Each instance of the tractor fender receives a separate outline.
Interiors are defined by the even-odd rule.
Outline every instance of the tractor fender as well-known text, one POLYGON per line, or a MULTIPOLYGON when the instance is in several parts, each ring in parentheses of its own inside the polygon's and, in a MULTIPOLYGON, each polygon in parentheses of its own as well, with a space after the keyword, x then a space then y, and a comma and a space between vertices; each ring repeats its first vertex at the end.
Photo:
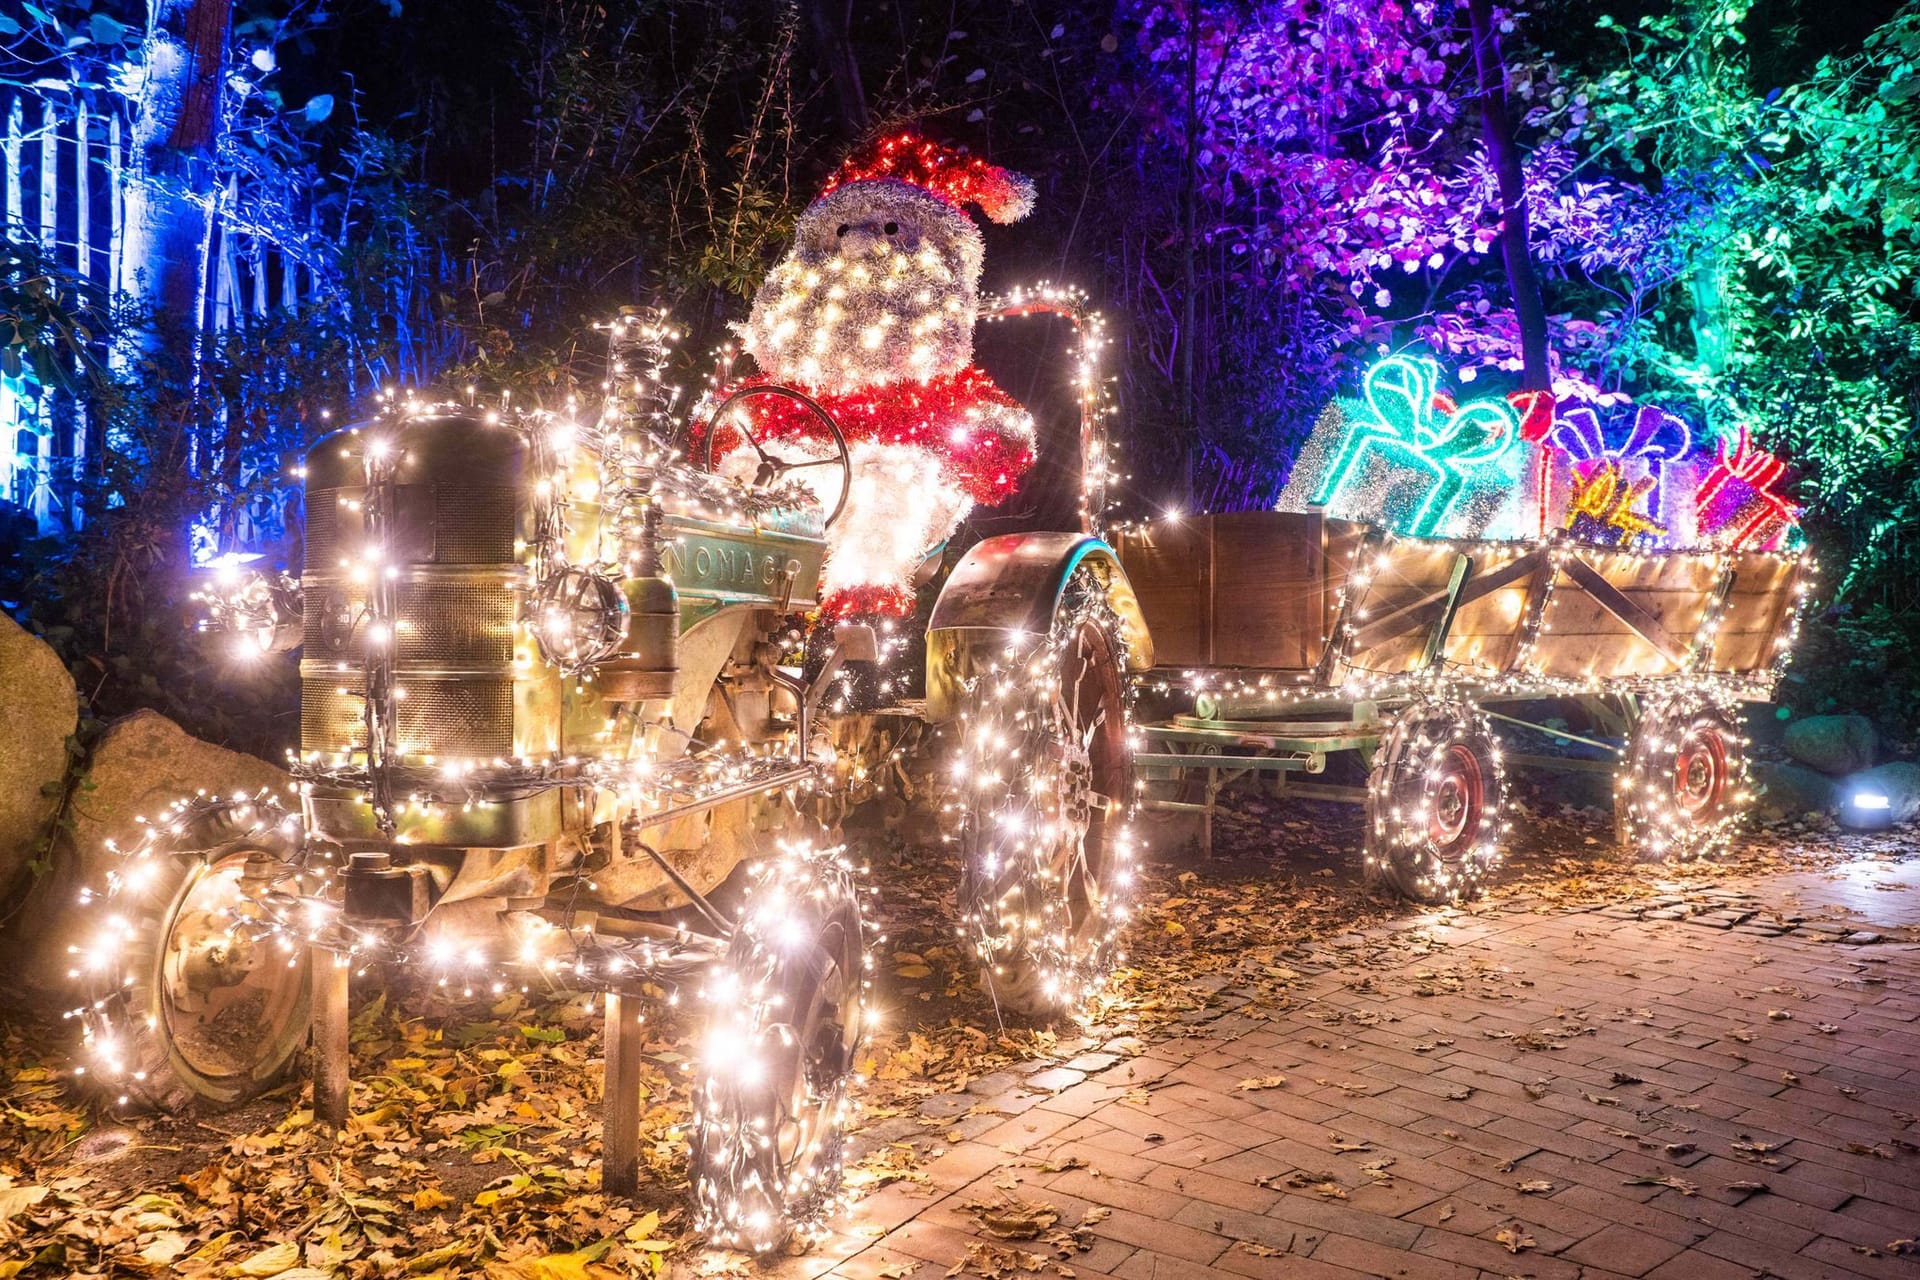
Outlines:
POLYGON ((962 682, 970 672, 969 653, 977 647, 1002 646, 1021 635, 1044 636, 1051 630, 1063 591, 1072 573, 1086 565, 1101 578, 1119 620, 1130 670, 1143 671, 1154 665, 1152 642, 1134 591, 1114 550, 1100 538, 1077 532, 1041 532, 1004 535, 986 539, 969 549, 947 579, 932 610, 927 633, 926 719, 942 724, 958 713, 962 682))

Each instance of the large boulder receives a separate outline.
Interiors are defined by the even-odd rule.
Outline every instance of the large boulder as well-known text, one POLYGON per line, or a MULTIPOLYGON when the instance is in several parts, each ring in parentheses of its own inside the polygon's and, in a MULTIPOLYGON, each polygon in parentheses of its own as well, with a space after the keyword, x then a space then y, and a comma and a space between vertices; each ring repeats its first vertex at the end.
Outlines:
POLYGON ((1895 824, 1905 823, 1920 815, 1920 764, 1908 762, 1892 762, 1853 774, 1842 780, 1838 788, 1843 800, 1863 792, 1884 796, 1887 800, 1890 819, 1895 824))
POLYGON ((1840 788, 1834 779, 1818 771, 1788 762, 1756 761, 1751 765, 1751 780, 1755 794, 1754 813, 1762 821, 1786 821, 1829 812, 1838 805, 1840 788))
POLYGON ((202 742, 156 711, 139 711, 110 723, 95 743, 86 770, 70 800, 70 826, 57 844, 52 872, 36 881, 10 942, 28 986, 45 991, 59 990, 66 981, 68 947, 84 939, 87 922, 76 905, 80 889, 102 885, 117 856, 106 847, 110 839, 129 846, 139 835, 138 817, 159 815, 172 801, 204 792, 225 795, 271 790, 292 797, 292 781, 284 771, 252 756, 202 742))
POLYGON ((52 649, 0 611, 0 895, 22 886, 16 884, 54 818, 68 765, 68 741, 77 728, 79 705, 77 691, 65 664, 52 649))
POLYGON ((1877 740, 1873 725, 1866 717, 1858 715, 1820 715, 1789 722, 1783 735, 1782 744, 1788 755, 1799 762, 1829 775, 1842 776, 1873 765, 1877 740))

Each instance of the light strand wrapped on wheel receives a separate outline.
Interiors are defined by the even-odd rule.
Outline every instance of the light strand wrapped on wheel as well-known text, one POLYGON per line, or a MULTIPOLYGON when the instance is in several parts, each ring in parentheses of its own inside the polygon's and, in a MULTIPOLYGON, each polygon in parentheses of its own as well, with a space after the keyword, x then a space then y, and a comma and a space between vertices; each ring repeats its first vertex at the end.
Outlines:
POLYGON ((691 1164, 697 1227, 712 1244, 762 1252, 814 1236, 842 1201, 842 1143, 853 1104, 848 1092, 867 1019, 868 960, 862 944, 863 926, 853 868, 837 848, 819 851, 789 850, 757 868, 723 962, 705 977, 699 990, 710 1020, 694 1096, 691 1164))
POLYGON ((1626 761, 1615 782, 1616 831, 1621 844, 1641 857, 1651 859, 1713 857, 1726 849, 1750 800, 1748 746, 1735 700, 1706 684, 1662 695, 1644 705, 1629 739, 1626 761))
POLYGON ((121 857, 102 888, 82 890, 82 903, 94 905, 89 938, 74 945, 71 975, 88 992, 88 1004, 69 1013, 80 1018, 88 1065, 76 1068, 76 1077, 116 1103, 176 1109, 195 1096, 218 1102, 239 1102, 271 1084, 285 1071, 306 1035, 308 994, 306 934, 330 912, 331 864, 308 848, 299 811, 268 792, 254 796, 198 797, 173 804, 121 857))
POLYGON ((1121 622, 1095 569, 1084 563, 1069 576, 1046 636, 1011 636, 1005 648, 973 673, 959 722, 961 742, 953 764, 963 862, 959 934, 975 949, 985 989, 1000 1009, 1038 1016, 1077 1008, 1100 988, 1121 956, 1117 939, 1130 918, 1135 879, 1129 700, 1121 622))
POLYGON ((1499 744, 1486 715, 1472 703, 1431 696, 1417 699, 1401 712, 1375 753, 1365 804, 1364 870, 1368 882, 1420 902, 1450 902, 1475 895, 1498 864, 1503 833, 1504 768, 1499 744))

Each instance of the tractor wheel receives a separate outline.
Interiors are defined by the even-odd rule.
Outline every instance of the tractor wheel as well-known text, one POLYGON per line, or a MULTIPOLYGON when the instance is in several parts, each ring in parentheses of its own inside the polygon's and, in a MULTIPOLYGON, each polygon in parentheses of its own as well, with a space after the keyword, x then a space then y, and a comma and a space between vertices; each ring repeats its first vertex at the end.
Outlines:
POLYGON ((83 1016, 86 1061, 77 1077, 99 1095, 125 1108, 176 1111, 196 1103, 217 1108, 240 1104, 280 1082, 309 1033, 308 949, 279 924, 274 903, 298 902, 302 895, 302 819, 273 798, 186 802, 150 828, 146 837, 112 874, 99 909, 105 919, 79 960, 91 997, 83 1016))
POLYGON ((1616 834, 1622 846, 1644 860, 1687 859, 1718 854, 1730 841, 1747 798, 1748 780, 1747 739, 1731 706, 1698 691, 1684 691, 1646 706, 1629 738, 1626 761, 1615 783, 1616 834))
POLYGON ((864 1025, 865 957, 860 914, 851 871, 835 853, 783 856, 757 871, 723 963, 703 984, 711 1019, 695 1086, 691 1160, 697 1223, 712 1244, 764 1252, 815 1232, 840 1198, 843 1136, 850 1108, 848 1087, 864 1025))
POLYGON ((960 718, 960 747, 952 781, 961 806, 962 934, 974 942, 983 986, 1000 1010, 1031 1016, 1055 1015, 1080 1005, 1104 982, 1117 958, 1116 936, 1129 917, 1133 881, 1132 792, 1125 654, 1119 619, 1098 576, 1084 566, 1070 575, 1047 637, 1015 641, 1000 662, 975 670, 960 718))
POLYGON ((1504 780, 1499 748, 1486 716, 1467 703, 1428 700, 1413 704, 1397 718, 1375 755, 1365 802, 1364 864, 1367 883, 1421 903, 1444 903, 1477 895, 1498 859, 1503 823, 1504 780))

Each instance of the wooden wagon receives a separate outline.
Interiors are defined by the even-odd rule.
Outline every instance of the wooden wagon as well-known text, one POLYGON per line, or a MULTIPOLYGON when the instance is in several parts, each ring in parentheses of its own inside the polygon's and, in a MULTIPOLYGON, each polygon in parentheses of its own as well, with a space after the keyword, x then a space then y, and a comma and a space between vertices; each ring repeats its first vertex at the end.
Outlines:
POLYGON ((1253 512, 1161 520, 1115 532, 1113 540, 1152 642, 1154 667, 1142 676, 1141 747, 1133 757, 1148 808, 1197 813, 1206 844, 1221 788, 1250 775, 1265 775, 1281 794, 1364 804, 1368 879, 1423 901, 1469 893, 1498 858, 1506 765, 1601 769, 1613 774, 1619 838, 1647 856, 1699 855, 1724 842, 1745 798, 1747 746, 1737 703, 1769 696, 1807 588, 1798 556, 1759 552, 1618 550, 1554 538, 1538 542, 1477 542, 1399 537, 1362 524, 1303 513, 1253 512), (1493 724, 1600 752, 1601 760, 1505 753, 1493 724), (1368 768, 1364 786, 1316 779, 1341 752, 1355 753, 1368 768), (1576 708, 1581 729, 1529 719, 1549 699, 1576 708))

